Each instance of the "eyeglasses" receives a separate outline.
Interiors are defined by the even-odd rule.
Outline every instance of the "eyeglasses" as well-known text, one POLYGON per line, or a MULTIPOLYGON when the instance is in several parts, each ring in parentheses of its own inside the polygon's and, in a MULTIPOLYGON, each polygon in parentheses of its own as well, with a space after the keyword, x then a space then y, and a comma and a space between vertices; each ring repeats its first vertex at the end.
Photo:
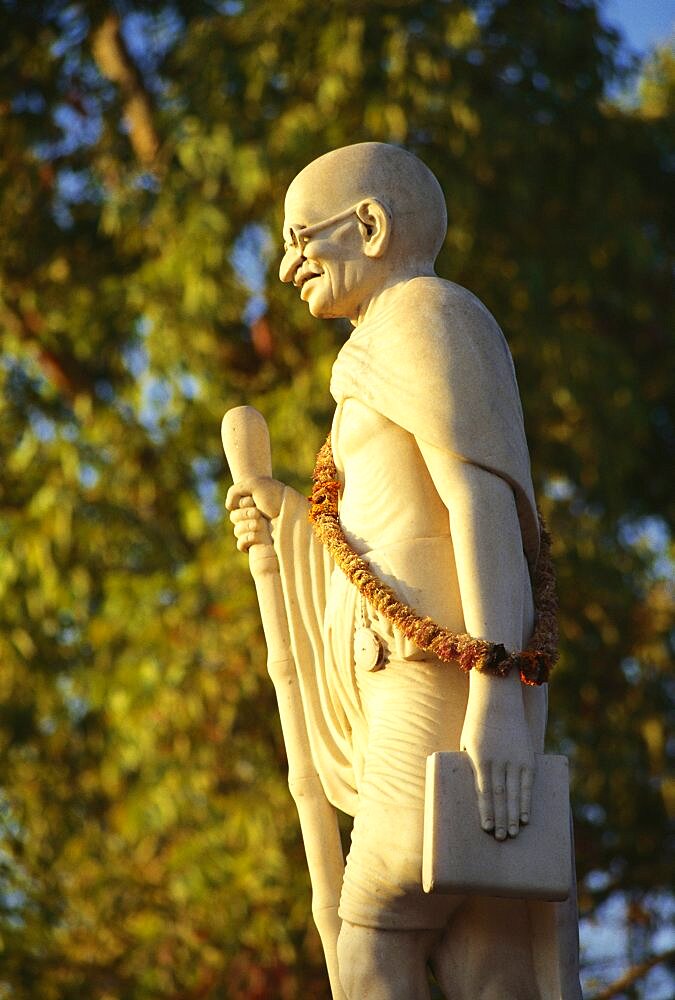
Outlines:
POLYGON ((289 226, 290 239, 284 242, 284 253, 294 250, 298 253, 302 254, 307 243, 312 236, 316 233, 331 226, 347 219, 357 211, 358 203, 349 208, 316 223, 306 226, 289 226))

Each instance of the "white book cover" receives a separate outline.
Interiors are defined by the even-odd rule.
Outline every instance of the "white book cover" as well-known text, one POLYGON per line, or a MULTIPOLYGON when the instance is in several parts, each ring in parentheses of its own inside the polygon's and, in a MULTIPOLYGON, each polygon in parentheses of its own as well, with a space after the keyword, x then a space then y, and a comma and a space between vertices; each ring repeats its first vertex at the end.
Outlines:
POLYGON ((558 755, 536 755, 536 767, 529 824, 521 827, 518 836, 501 841, 481 829, 473 771, 468 755, 463 752, 439 752, 427 757, 423 858, 423 887, 426 892, 468 894, 560 901, 568 898, 572 884, 572 857, 569 797, 569 769, 566 757, 558 755))

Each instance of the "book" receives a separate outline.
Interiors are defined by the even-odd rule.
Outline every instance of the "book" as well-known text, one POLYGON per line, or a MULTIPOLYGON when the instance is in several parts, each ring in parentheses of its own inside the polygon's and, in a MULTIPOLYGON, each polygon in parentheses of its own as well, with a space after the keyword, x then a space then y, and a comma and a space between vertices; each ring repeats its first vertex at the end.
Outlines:
POLYGON ((567 758, 559 755, 537 755, 529 823, 521 826, 518 836, 501 841, 481 829, 473 769, 468 755, 463 752, 438 752, 427 757, 422 875, 424 891, 560 901, 568 898, 572 884, 572 847, 569 796, 569 771, 567 758))

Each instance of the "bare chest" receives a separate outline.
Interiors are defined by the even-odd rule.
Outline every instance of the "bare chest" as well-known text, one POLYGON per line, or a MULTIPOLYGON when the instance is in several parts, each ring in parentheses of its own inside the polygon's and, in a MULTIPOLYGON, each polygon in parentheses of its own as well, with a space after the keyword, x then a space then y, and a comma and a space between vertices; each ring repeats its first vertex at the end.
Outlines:
POLYGON ((436 490, 414 437, 401 427, 354 398, 349 398, 337 406, 332 431, 333 453, 343 488, 339 515, 344 528, 355 540, 361 539, 360 548, 373 547, 407 539, 448 533, 447 512, 436 490))

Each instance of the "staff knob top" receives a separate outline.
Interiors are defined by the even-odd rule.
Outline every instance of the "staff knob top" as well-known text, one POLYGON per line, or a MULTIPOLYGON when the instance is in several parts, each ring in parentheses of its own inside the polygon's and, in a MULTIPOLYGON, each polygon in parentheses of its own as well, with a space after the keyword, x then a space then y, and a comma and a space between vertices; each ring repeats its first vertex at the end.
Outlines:
POLYGON ((222 420, 221 433, 224 450, 234 483, 250 478, 261 477, 272 477, 271 453, 269 433, 265 419, 259 411, 252 406, 244 405, 228 410, 222 420))

